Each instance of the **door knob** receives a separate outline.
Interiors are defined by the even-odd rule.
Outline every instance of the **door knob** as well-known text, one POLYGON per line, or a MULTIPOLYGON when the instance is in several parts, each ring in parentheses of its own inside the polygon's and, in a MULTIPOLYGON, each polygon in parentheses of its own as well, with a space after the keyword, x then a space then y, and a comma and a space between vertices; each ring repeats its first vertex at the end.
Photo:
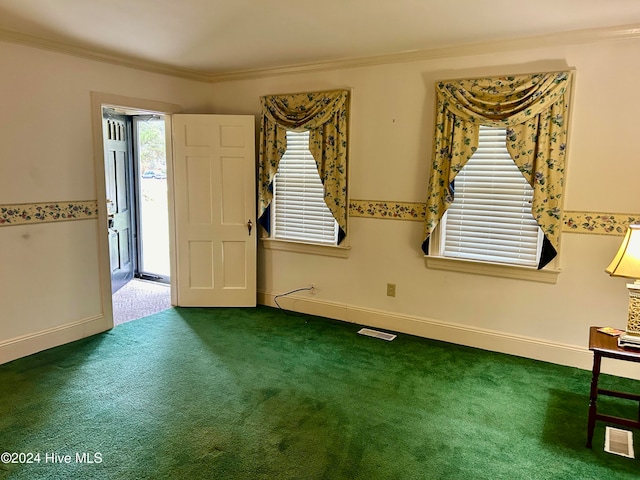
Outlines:
POLYGON ((249 237, 251 235, 252 227, 253 225, 251 220, 249 219, 247 224, 248 230, 249 237))

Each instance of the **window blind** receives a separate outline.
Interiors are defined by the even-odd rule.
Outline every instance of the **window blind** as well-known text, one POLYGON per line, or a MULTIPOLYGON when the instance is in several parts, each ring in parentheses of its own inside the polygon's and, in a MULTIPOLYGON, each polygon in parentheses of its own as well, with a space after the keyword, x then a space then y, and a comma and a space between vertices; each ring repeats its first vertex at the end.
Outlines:
POLYGON ((323 186, 318 173, 316 163, 309 149, 309 131, 299 132, 287 131, 287 149, 280 161, 274 181, 274 186, 272 231, 274 238, 322 244, 337 245, 337 223, 325 203, 323 186))
POLYGON ((537 267, 542 243, 542 233, 531 213, 533 190, 515 164, 508 152, 506 145, 506 129, 480 126, 478 149, 454 180, 454 202, 448 209, 444 222, 444 243, 443 256, 450 257, 537 267))

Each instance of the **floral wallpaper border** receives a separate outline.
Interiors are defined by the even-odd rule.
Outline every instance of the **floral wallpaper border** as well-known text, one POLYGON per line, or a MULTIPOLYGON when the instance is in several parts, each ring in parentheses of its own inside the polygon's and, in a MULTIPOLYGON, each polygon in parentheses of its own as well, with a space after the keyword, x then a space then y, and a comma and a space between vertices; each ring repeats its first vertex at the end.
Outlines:
MULTIPOLYGON (((19 225, 90 219, 98 217, 98 211, 97 200, 89 201, 65 202, 50 202, 27 204, 18 204, 0 205, 0 226, 14 226, 19 225)), ((627 225, 631 223, 640 222, 640 214, 607 213, 599 212, 565 211, 563 217, 563 233, 599 234, 604 235, 624 235, 627 225)), ((425 217, 426 204, 417 202, 372 201, 363 200, 350 200, 349 205, 349 215, 353 217, 414 221, 423 222, 425 217)))
POLYGON ((591 212, 565 211, 563 218, 563 233, 580 233, 610 235, 624 235, 629 224, 640 222, 640 215, 632 214, 591 212))
POLYGON ((97 201, 91 201, 63 202, 51 202, 27 204, 20 204, 0 205, 0 226, 9 226, 77 220, 84 220, 98 217, 98 210, 97 201))
MULTIPOLYGON (((626 228, 628 224, 640 221, 640 215, 632 214, 572 211, 564 211, 562 233, 577 233, 611 235, 624 235, 626 228)), ((424 221, 427 204, 415 202, 400 202, 352 200, 349 203, 349 214, 353 217, 417 221, 424 221)))
POLYGON ((351 200, 349 203, 349 215, 355 217, 360 217, 384 219, 424 221, 426 212, 426 203, 402 202, 372 201, 360 200, 351 200))

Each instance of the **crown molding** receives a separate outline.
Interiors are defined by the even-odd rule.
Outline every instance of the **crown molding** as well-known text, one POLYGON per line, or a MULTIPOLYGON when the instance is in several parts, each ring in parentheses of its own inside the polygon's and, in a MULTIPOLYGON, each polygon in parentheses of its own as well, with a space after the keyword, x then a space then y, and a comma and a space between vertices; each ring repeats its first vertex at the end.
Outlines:
POLYGON ((63 42, 56 41, 0 28, 0 41, 11 42, 126 67, 203 82, 213 83, 303 73, 372 66, 388 64, 430 60, 542 48, 554 46, 587 44, 601 41, 633 39, 640 38, 640 24, 613 27, 581 29, 557 33, 450 46, 355 58, 347 58, 333 61, 300 63, 286 66, 261 68, 215 73, 185 69, 157 62, 148 61, 63 42))
POLYGON ((169 65, 157 62, 153 62, 123 55, 115 54, 70 43, 56 41, 0 28, 0 41, 15 43, 83 58, 130 68, 192 80, 209 83, 211 79, 209 74, 191 70, 174 67, 169 65))
POLYGON ((225 73, 211 74, 210 79, 211 83, 226 81, 252 79, 263 77, 361 67, 458 57, 550 47, 552 46, 588 44, 602 41, 640 38, 640 24, 614 27, 582 29, 550 34, 449 46, 430 49, 416 50, 397 53, 356 58, 349 58, 335 61, 304 63, 282 67, 253 69, 225 73))

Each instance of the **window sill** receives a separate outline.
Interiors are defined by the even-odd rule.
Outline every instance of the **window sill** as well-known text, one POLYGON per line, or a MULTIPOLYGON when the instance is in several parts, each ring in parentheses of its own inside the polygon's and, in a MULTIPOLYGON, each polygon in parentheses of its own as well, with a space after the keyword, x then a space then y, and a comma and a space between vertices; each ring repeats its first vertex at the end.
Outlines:
POLYGON ((425 264, 427 268, 433 269, 475 274, 515 279, 532 281, 551 284, 556 284, 558 275, 560 270, 547 267, 541 270, 533 268, 508 265, 504 264, 493 264, 469 260, 430 256, 425 256, 425 264))
POLYGON ((277 240, 269 238, 261 238, 262 245, 265 249, 285 251, 328 256, 340 258, 348 258, 351 247, 345 246, 341 246, 323 245, 307 243, 282 240, 277 240))

